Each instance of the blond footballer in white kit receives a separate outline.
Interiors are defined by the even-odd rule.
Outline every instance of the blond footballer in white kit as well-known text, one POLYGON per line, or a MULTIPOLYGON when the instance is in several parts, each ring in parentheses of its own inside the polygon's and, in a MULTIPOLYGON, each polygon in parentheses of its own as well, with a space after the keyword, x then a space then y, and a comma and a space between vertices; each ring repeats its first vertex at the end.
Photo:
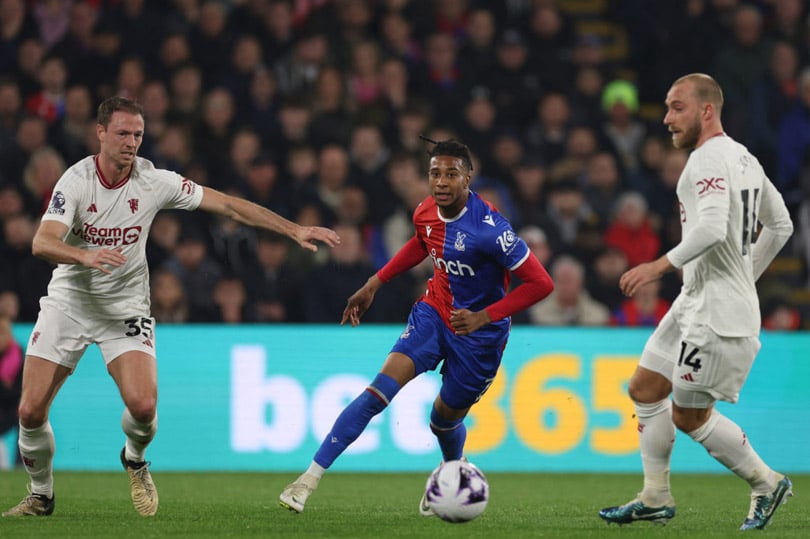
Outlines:
POLYGON ((721 89, 709 75, 691 74, 676 80, 665 99, 668 111, 664 119, 676 148, 693 149, 677 185, 682 227, 682 241, 658 260, 632 268, 620 278, 620 288, 628 296, 668 271, 683 268, 682 291, 647 342, 628 389, 635 404, 645 485, 636 498, 623 505, 602 509, 599 516, 608 522, 622 524, 643 520, 664 524, 675 516, 675 503, 670 491, 669 466, 676 426, 702 445, 716 459, 751 485, 751 505, 740 530, 765 528, 777 508, 792 494, 791 480, 769 468, 755 452, 741 428, 714 408, 716 399, 735 403, 759 349, 760 311, 755 282, 788 240, 794 229, 782 197, 765 174, 758 161, 744 147, 724 134, 720 117, 723 100, 721 89))
POLYGON ((157 429, 157 372, 155 354, 154 320, 150 314, 149 276, 145 252, 151 222, 160 209, 201 209, 229 217, 241 223, 285 234, 309 250, 317 250, 316 241, 334 247, 340 240, 332 229, 301 226, 251 202, 204 187, 170 171, 155 169, 150 161, 136 157, 144 132, 143 111, 138 103, 115 96, 100 104, 96 131, 100 142, 100 154, 82 160, 67 170, 55 186, 53 197, 33 241, 32 253, 57 264, 29 342, 24 365, 22 394, 19 409, 20 426, 19 449, 30 480, 29 495, 2 516, 49 516, 54 510, 53 475, 54 435, 47 415, 53 400, 89 344, 97 343, 125 404, 121 425, 127 439, 119 457, 130 479, 132 501, 137 512, 145 517, 156 514, 159 499, 144 454, 157 429))

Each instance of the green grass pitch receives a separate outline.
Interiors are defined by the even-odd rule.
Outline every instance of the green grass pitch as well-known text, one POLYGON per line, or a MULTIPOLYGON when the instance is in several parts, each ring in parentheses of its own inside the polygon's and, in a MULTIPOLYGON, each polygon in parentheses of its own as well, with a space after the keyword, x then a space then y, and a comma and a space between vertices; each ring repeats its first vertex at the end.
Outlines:
MULTIPOLYGON (((172 473, 156 471, 153 475, 160 497, 160 509, 154 518, 139 517, 130 504, 127 474, 56 471, 56 512, 48 518, 0 518, 0 538, 150 538, 173 537, 202 538, 406 538, 587 538, 740 538, 739 526, 748 511, 749 499, 747 485, 732 475, 675 475, 672 480, 678 515, 665 527, 643 522, 623 526, 607 525, 596 515, 599 508, 627 501, 640 489, 641 475, 488 473, 491 492, 488 508, 478 519, 465 524, 451 524, 418 515, 417 506, 428 473, 358 474, 332 472, 327 475, 301 515, 279 508, 277 495, 296 474, 258 473, 172 473)), ((805 538, 810 530, 810 475, 792 475, 795 495, 778 511, 767 530, 746 532, 756 537, 805 538)), ((3 511, 17 503, 24 495, 27 476, 21 471, 0 472, 0 507, 3 511)))

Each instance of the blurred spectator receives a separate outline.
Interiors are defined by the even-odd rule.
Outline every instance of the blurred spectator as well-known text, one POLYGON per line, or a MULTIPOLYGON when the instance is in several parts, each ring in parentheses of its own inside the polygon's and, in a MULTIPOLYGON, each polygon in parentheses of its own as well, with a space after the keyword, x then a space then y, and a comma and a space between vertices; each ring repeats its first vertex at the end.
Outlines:
POLYGON ((416 74, 414 80, 417 92, 430 103, 433 109, 433 120, 440 125, 457 125, 462 117, 462 110, 465 96, 469 95, 472 82, 460 69, 458 57, 458 45, 453 36, 447 33, 434 33, 425 38, 425 61, 416 74))
POLYGON ((525 36, 518 28, 506 28, 501 33, 496 42, 495 55, 496 62, 487 79, 492 95, 492 100, 498 111, 500 120, 505 124, 523 130, 526 126, 526 111, 532 109, 541 91, 539 75, 531 67, 529 60, 529 47, 525 36))
POLYGON ((585 287, 585 270, 583 264, 571 256, 563 255, 556 259, 551 269, 552 280, 555 284, 555 289, 545 300, 538 303, 528 309, 531 322, 538 325, 602 326, 609 322, 610 316, 608 309, 603 305, 592 298, 585 287))
POLYGON ((369 40, 362 40, 352 45, 347 81, 350 98, 359 107, 369 106, 380 98, 382 90, 380 76, 381 54, 379 47, 375 41, 369 40))
POLYGON ((249 87, 249 93, 247 99, 237 103, 239 123, 250 126, 260 135, 263 145, 268 146, 279 136, 279 128, 278 115, 279 101, 276 91, 276 84, 271 70, 265 67, 255 69, 249 87))
MULTIPOLYGON (((4 155, 13 144, 15 139, 18 125, 22 115, 22 98, 18 84, 13 79, 2 77, 0 80, 0 160, 2 160, 4 155)), ((6 171, 0 171, 0 181, 3 181, 6 171)))
POLYGON ((18 124, 15 139, 0 152, 0 171, 11 181, 22 183, 23 172, 31 156, 38 150, 46 146, 47 142, 47 124, 43 118, 28 115, 22 118, 18 124))
POLYGON ((207 322, 216 318, 216 308, 212 296, 215 285, 222 276, 222 268, 209 253, 207 241, 203 234, 190 227, 183 234, 179 240, 172 255, 166 261, 161 268, 173 272, 183 284, 189 307, 189 322, 207 322))
MULTIPOLYGON (((340 321, 347 299, 357 289, 363 285, 374 270, 367 258, 364 249, 360 230, 357 226, 338 223, 334 228, 341 239, 341 243, 330 250, 328 261, 310 274, 301 299, 304 311, 304 317, 308 322, 335 323, 340 321)), ((381 308, 375 308, 373 304, 365 316, 369 320, 378 322, 382 320, 381 308)))
POLYGON ((238 278, 233 276, 227 276, 219 280, 215 285, 212 295, 214 303, 216 307, 216 313, 212 321, 221 323, 232 324, 238 324, 255 321, 255 316, 247 299, 247 294, 244 283, 238 278))
POLYGON ((421 156, 424 151, 424 141, 419 138, 430 126, 432 122, 432 108, 427 102, 416 100, 411 100, 400 113, 393 134, 393 149, 410 154, 421 156))
POLYGON ((584 175, 580 179, 583 185, 583 190, 586 201, 592 210, 598 215, 600 222, 607 224, 611 220, 617 201, 624 191, 623 184, 616 158, 610 152, 602 151, 593 156, 588 162, 584 175))
POLYGON ((332 66, 326 66, 320 71, 315 86, 311 121, 309 125, 309 142, 318 148, 326 144, 335 144, 348 145, 353 119, 350 110, 351 100, 343 72, 332 66))
POLYGON ((141 95, 146 78, 145 68, 142 59, 136 56, 124 58, 118 65, 114 91, 115 94, 130 99, 139 101, 143 98, 141 95))
POLYGON ((799 86, 797 98, 791 109, 786 112, 778 128, 778 136, 777 169, 774 183, 782 194, 795 221, 797 207, 803 201, 807 201, 810 188, 806 183, 802 186, 802 175, 806 177, 810 168, 810 67, 805 67, 799 75, 799 86))
POLYGON ((319 153, 315 192, 317 196, 317 202, 325 219, 328 222, 334 219, 342 200, 343 189, 349 181, 350 159, 348 152, 342 147, 334 144, 330 144, 321 149, 319 153))
POLYGON ((68 72, 64 60, 58 56, 49 56, 43 60, 38 69, 38 79, 41 89, 27 98, 25 102, 25 107, 28 112, 44 119, 50 125, 61 119, 65 111, 65 93, 68 72))
POLYGON ((577 256, 584 260, 588 260, 601 248, 602 242, 601 236, 602 232, 598 215, 590 208, 585 200, 581 187, 573 180, 562 180, 551 184, 547 198, 546 219, 540 225, 547 234, 555 252, 577 256))
MULTIPOLYGON (((227 275, 237 275, 245 271, 247 266, 254 257, 256 246, 256 232, 254 228, 242 225, 232 219, 228 219, 221 216, 215 216, 209 228, 209 234, 211 238, 211 248, 210 253, 212 257, 227 275)), ((228 192, 239 196, 238 192, 230 190, 228 192)))
POLYGON ((182 224, 178 213, 174 211, 160 211, 152 222, 146 248, 147 256, 150 271, 155 272, 172 256, 177 246, 182 230, 182 224))
POLYGON ((374 200, 375 204, 369 208, 369 219, 374 223, 379 223, 394 210, 396 200, 386 179, 386 166, 390 158, 390 151, 385 144, 382 133, 379 128, 373 125, 359 125, 352 130, 349 148, 350 162, 350 169, 349 176, 352 182, 362 188, 370 200, 374 200))
POLYGON ((534 225, 527 225, 518 230, 518 236, 526 242, 531 251, 544 267, 548 267, 554 254, 553 250, 547 238, 545 233, 541 228, 534 225))
POLYGON ((263 20, 263 28, 259 35, 265 52, 268 65, 272 65, 292 48, 295 42, 295 36, 293 2, 286 0, 269 0, 263 20))
POLYGON ((61 155, 65 162, 75 162, 89 154, 89 150, 85 143, 88 130, 95 130, 95 122, 92 96, 89 88, 82 84, 76 84, 68 87, 65 93, 65 109, 63 117, 53 124, 49 130, 48 137, 50 143, 61 155))
POLYGON ((285 97, 278 112, 279 128, 278 136, 269 146, 280 155, 285 155, 293 146, 310 144, 311 132, 311 124, 313 112, 305 98, 298 96, 285 97))
POLYGON ((0 261, 12 268, 12 281, 3 283, 3 287, 17 291, 19 303, 19 321, 33 321, 39 309, 39 299, 47 292, 47 284, 51 274, 53 266, 41 259, 34 257, 31 252, 31 245, 36 228, 36 221, 23 214, 17 214, 6 218, 2 224, 3 239, 0 243, 0 261))
POLYGON ((207 175, 192 174, 189 168, 192 164, 194 157, 191 135, 185 124, 177 123, 168 123, 164 129, 152 152, 151 159, 157 167, 175 170, 188 176, 193 176, 196 182, 205 185, 207 184, 207 175))
POLYGON ((729 135, 737 140, 745 140, 746 128, 749 117, 748 107, 751 97, 751 90, 755 82, 767 72, 771 54, 772 40, 763 35, 763 22, 762 15, 756 6, 742 2, 733 12, 731 39, 720 47, 714 59, 711 72, 721 88, 727 89, 724 93, 724 129, 729 135))
POLYGON ((148 159, 153 160, 157 145, 169 122, 168 114, 171 105, 167 86, 160 80, 151 80, 144 83, 142 87, 140 101, 144 109, 145 129, 140 154, 148 159))
POLYGON ((88 85, 95 90, 104 82, 106 73, 97 71, 100 66, 95 61, 97 57, 94 40, 94 30, 98 16, 98 9, 87 1, 79 1, 73 3, 70 8, 67 33, 53 48, 64 60, 70 68, 71 82, 80 81, 88 85))
POLYGON ((779 148, 778 129, 783 118, 797 98, 799 65, 798 53, 789 43, 782 41, 774 44, 770 59, 768 71, 752 83, 749 111, 750 116, 747 128, 746 147, 758 158, 768 176, 775 177, 777 162, 777 153, 779 148))
POLYGON ((414 69, 422 60, 423 53, 420 42, 415 38, 412 20, 399 11, 390 10, 382 15, 380 22, 380 43, 384 55, 402 61, 408 70, 414 69))
POLYGON ((0 5, 0 73, 10 73, 14 68, 14 60, 17 56, 18 49, 21 43, 27 39, 38 37, 38 29, 37 22, 27 9, 25 0, 1 0, 0 5))
POLYGON ((182 66, 192 62, 192 51, 187 34, 179 31, 171 31, 161 40, 156 64, 150 66, 153 76, 165 81, 169 80, 174 72, 182 66))
MULTIPOLYGON (((0 291, 0 318, 6 317, 11 320, 15 320, 19 319, 20 313, 20 309, 19 298, 16 292, 12 290, 0 291)), ((12 284, 10 280, 2 281, 8 285, 12 284)))
POLYGON ((274 74, 279 90, 283 96, 306 95, 311 93, 321 69, 329 63, 329 47, 327 38, 325 34, 317 31, 308 31, 299 37, 289 52, 274 64, 274 74))
POLYGON ((219 83, 228 88, 233 96, 235 103, 240 104, 249 100, 251 93, 251 86, 254 75, 257 71, 265 69, 264 51, 258 38, 250 34, 243 34, 236 37, 234 45, 230 52, 230 61, 228 65, 221 68, 219 83))
POLYGON ((801 64, 806 65, 810 60, 810 24, 807 19, 810 15, 810 8, 805 0, 777 0, 769 3, 772 13, 766 24, 766 34, 774 39, 788 42, 800 55, 801 64))
POLYGON ((789 302, 783 299, 774 299, 763 306, 763 314, 762 323, 764 329, 774 331, 785 331, 798 330, 802 328, 802 318, 800 310, 789 302))
POLYGON ((602 96, 602 106, 606 119, 601 128, 602 135, 609 141, 612 151, 617 155, 623 171, 633 173, 637 171, 639 166, 638 155, 642 144, 647 132, 646 126, 637 116, 639 104, 637 89, 632 83, 622 80, 614 80, 605 86, 602 96))
POLYGON ((249 291, 258 322, 306 322, 301 310, 301 297, 306 279, 306 274, 290 263, 289 257, 290 245, 287 239, 279 235, 267 232, 258 234, 255 254, 255 258, 243 274, 245 285, 249 291))
POLYGON ((544 193, 548 177, 548 172, 545 166, 538 160, 529 157, 525 157, 514 169, 514 185, 512 198, 514 202, 517 215, 510 220, 518 226, 542 224, 546 218, 544 193))
POLYGON ((190 129, 196 129, 202 119, 202 74, 200 68, 192 64, 186 64, 177 68, 173 73, 170 80, 170 88, 171 100, 170 117, 175 121, 182 122, 190 129))
POLYGON ((477 86, 471 90, 471 94, 464 106, 462 122, 459 126, 460 137, 468 146, 473 153, 483 159, 487 158, 494 143, 496 134, 497 112, 494 104, 491 100, 488 88, 477 86))
POLYGON ((564 93, 552 91, 544 93, 540 99, 536 108, 536 117, 530 124, 525 134, 525 138, 532 153, 539 156, 546 163, 554 163, 563 157, 571 121, 571 111, 569 107, 569 99, 564 93))
POLYGON ((40 69, 46 52, 40 41, 34 38, 28 38, 20 43, 17 53, 17 66, 15 77, 23 94, 28 97, 41 90, 40 75, 40 69))
POLYGON ((387 131, 391 131, 395 125, 397 116, 406 108, 410 93, 410 74, 406 65, 402 60, 395 58, 387 58, 382 61, 380 69, 380 77, 381 93, 379 98, 369 113, 358 111, 361 118, 367 116, 369 121, 378 124, 387 131))
POLYGON ((651 224, 646 201, 640 193, 630 191, 623 194, 616 200, 612 220, 605 232, 605 245, 615 247, 625 253, 629 266, 634 267, 642 263, 651 261, 658 257, 661 245, 661 241, 651 224))
POLYGON ((60 154, 50 146, 45 146, 36 150, 31 156, 23 172, 23 182, 26 187, 29 201, 28 210, 31 216, 39 217, 44 213, 50 201, 54 186, 66 169, 66 165, 60 154))
POLYGON ((604 79, 600 70, 594 67, 582 67, 576 71, 572 89, 568 90, 570 102, 572 124, 588 126, 593 129, 598 129, 602 122, 604 115, 601 104, 604 87, 604 79))
POLYGON ((486 84, 495 65, 495 42, 497 35, 497 28, 494 14, 487 7, 475 7, 469 12, 465 29, 466 38, 459 52, 459 66, 465 73, 469 73, 472 80, 477 84, 486 84))
POLYGON ((18 417, 17 410, 21 396, 23 357, 23 349, 15 339, 12 330, 12 320, 8 317, 0 314, 0 469, 7 469, 16 463, 17 459, 9 456, 17 454, 16 447, 7 448, 2 440, 10 430, 18 426, 18 417))
POLYGON ((184 323, 189 321, 189 308, 186 300, 185 291, 182 283, 176 274, 165 269, 159 269, 151 274, 151 312, 156 321, 160 323, 184 323))
POLYGON ((529 40, 531 54, 530 61, 533 70, 540 75, 541 85, 554 91, 564 92, 569 90, 570 83, 574 78, 574 68, 568 60, 576 40, 575 30, 570 18, 561 11, 558 2, 535 2, 528 20, 529 40))
POLYGON ((289 187, 285 181, 280 177, 279 168, 274 157, 264 151, 252 158, 246 169, 244 183, 239 186, 247 198, 284 216, 291 216, 292 211, 289 187))
POLYGON ((208 177, 212 187, 219 188, 227 187, 231 182, 225 149, 230 148, 233 135, 235 112, 235 105, 232 94, 225 88, 219 87, 213 89, 206 93, 203 100, 202 115, 202 122, 194 134, 195 146, 196 153, 205 157, 208 173, 208 177))
POLYGON ((227 27, 227 4, 218 0, 201 0, 199 11, 199 15, 191 31, 189 39, 193 53, 194 62, 199 67, 203 77, 203 87, 208 90, 220 83, 221 69, 228 64, 229 54, 234 40, 227 27))
POLYGON ((633 296, 625 300, 618 309, 612 312, 610 323, 615 326, 656 326, 668 311, 670 306, 670 302, 659 296, 661 281, 652 281, 639 288, 633 296))
POLYGON ((626 254, 618 248, 605 245, 605 248, 597 254, 586 275, 586 288, 595 300, 605 305, 610 312, 616 309, 626 300, 619 286, 620 276, 630 268, 626 254))

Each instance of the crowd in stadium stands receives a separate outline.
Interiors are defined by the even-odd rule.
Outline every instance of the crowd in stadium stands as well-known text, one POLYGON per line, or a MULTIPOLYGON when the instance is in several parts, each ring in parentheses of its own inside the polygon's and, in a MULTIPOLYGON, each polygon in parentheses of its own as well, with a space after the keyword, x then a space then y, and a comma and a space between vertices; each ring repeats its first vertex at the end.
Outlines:
MULTIPOLYGON (((473 187, 506 215, 554 277, 557 288, 547 300, 515 318, 516 323, 578 325, 651 325, 659 321, 680 286, 676 273, 630 300, 619 294, 618 277, 629 267, 655 258, 679 242, 680 224, 674 188, 688 155, 673 148, 662 124, 664 94, 677 77, 696 70, 713 75, 725 91, 724 124, 729 134, 750 147, 786 199, 797 230, 779 265, 780 274, 760 283, 765 328, 810 328, 808 265, 810 238, 810 16, 806 0, 673 0, 659 3, 642 0, 159 0, 0 0, 0 311, 18 321, 33 321, 53 268, 31 255, 31 239, 57 179, 74 162, 97 151, 95 108, 102 99, 116 94, 136 99, 144 106, 146 131, 140 155, 197 182, 246 197, 300 223, 333 226, 344 240, 339 247, 309 253, 280 238, 195 212, 166 212, 155 221, 148 244, 154 315, 161 322, 338 322, 348 297, 411 236, 410 213, 427 194, 427 149, 419 134, 438 140, 456 138, 469 145, 475 156, 473 187)), ((364 320, 401 323, 432 269, 423 264, 381 291, 364 320)))

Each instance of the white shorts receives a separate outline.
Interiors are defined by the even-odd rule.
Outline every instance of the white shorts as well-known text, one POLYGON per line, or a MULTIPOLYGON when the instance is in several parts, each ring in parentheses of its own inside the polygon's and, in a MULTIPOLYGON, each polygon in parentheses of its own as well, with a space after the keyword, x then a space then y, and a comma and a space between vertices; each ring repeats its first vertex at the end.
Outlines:
POLYGON ((706 326, 691 327, 689 339, 685 339, 671 309, 661 321, 647 342, 638 365, 659 373, 671 380, 673 388, 673 401, 679 406, 687 408, 708 408, 717 400, 735 403, 761 345, 758 337, 722 337, 706 326))
POLYGON ((46 297, 40 300, 40 311, 28 343, 26 354, 39 357, 66 367, 73 372, 88 346, 94 343, 98 345, 105 363, 108 364, 123 353, 130 351, 141 351, 155 358, 154 317, 136 317, 117 321, 88 319, 80 321, 71 318, 60 309, 54 300, 46 297))

